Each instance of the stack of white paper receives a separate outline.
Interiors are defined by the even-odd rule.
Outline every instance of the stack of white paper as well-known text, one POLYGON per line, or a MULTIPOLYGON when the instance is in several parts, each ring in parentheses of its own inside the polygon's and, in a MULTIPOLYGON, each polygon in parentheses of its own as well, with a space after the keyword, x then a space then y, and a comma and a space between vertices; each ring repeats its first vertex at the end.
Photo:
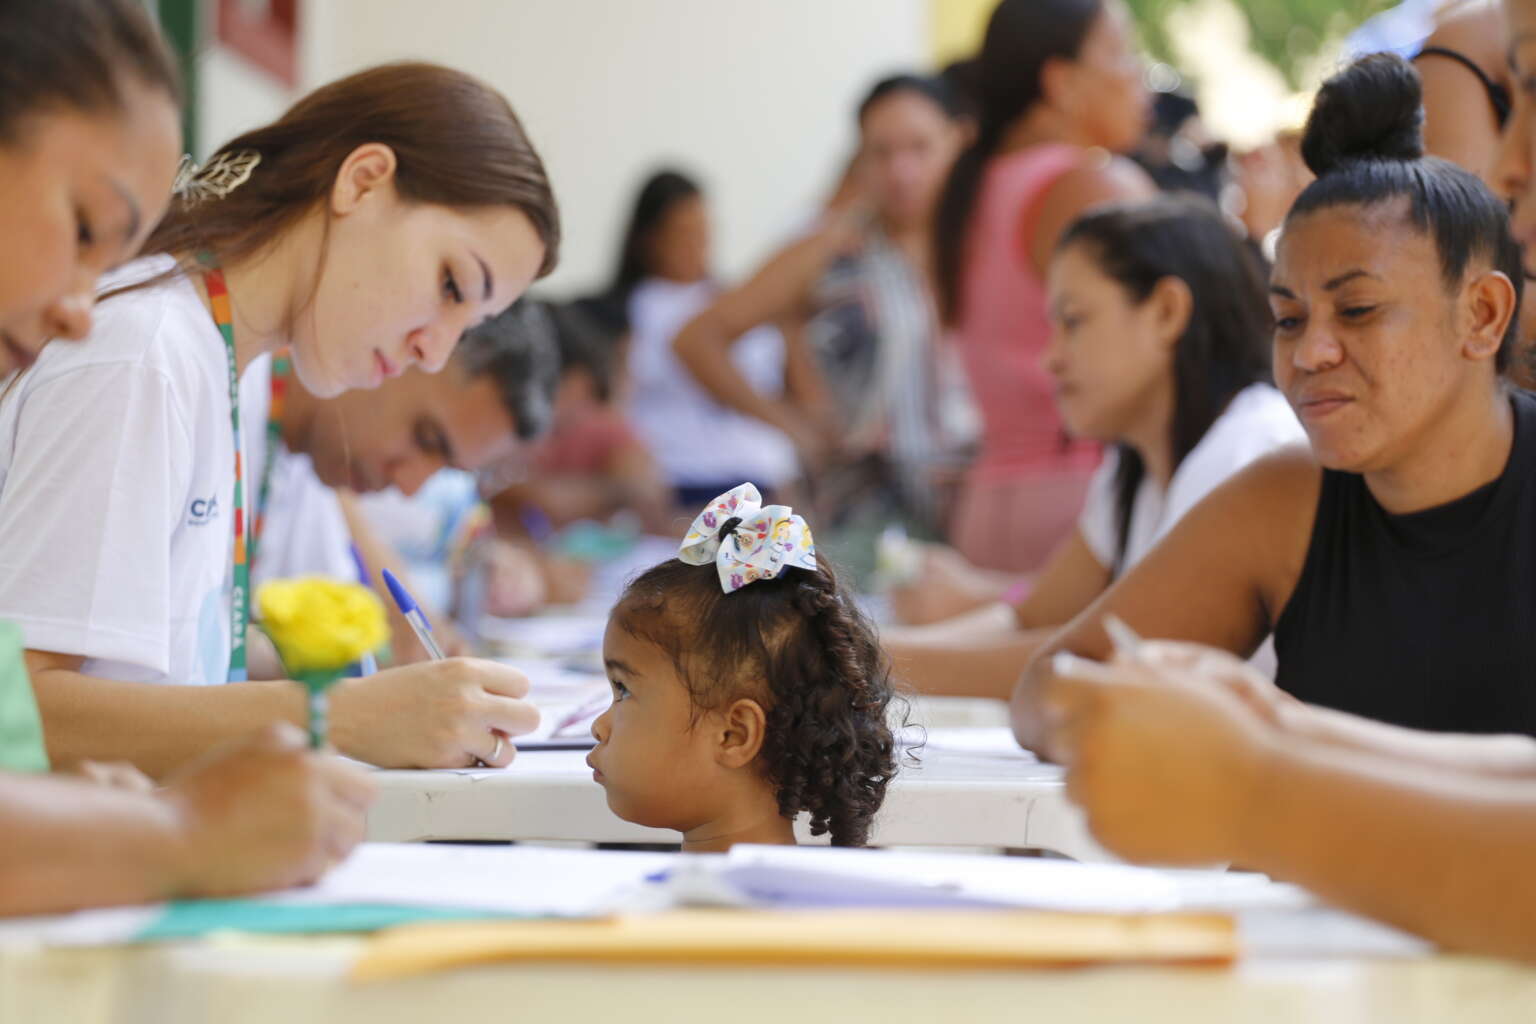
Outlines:
POLYGON ((778 907, 887 907, 920 908, 1004 907, 1083 912, 1128 913, 1305 905, 1309 900, 1296 888, 1274 884, 1263 876, 1215 871, 1172 871, 1042 858, 795 847, 741 845, 722 858, 678 862, 666 879, 672 902, 778 907))

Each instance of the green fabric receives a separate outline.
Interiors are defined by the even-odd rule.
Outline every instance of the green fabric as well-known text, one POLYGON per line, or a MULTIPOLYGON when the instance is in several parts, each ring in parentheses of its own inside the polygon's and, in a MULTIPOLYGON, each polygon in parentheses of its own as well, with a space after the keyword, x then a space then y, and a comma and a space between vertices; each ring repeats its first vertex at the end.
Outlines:
POLYGON ((301 934, 370 932, 400 925, 422 922, 517 917, 525 915, 501 914, 462 910, 363 904, 317 905, 287 905, 258 899, 182 901, 170 904, 163 915, 136 937, 137 942, 193 938, 219 931, 276 934, 301 934))
POLYGON ((44 742, 42 725, 34 694, 25 668, 21 630, 12 624, 0 621, 0 771, 27 773, 47 772, 50 766, 44 742))

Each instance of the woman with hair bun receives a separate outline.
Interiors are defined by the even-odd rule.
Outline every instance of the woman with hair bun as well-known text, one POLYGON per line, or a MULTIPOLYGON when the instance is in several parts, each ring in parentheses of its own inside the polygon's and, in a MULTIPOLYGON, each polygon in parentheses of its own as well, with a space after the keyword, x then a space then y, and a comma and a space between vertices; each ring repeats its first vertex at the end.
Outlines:
MULTIPOLYGON (((1241 650, 1250 624, 1276 620, 1282 686, 1313 701, 1442 730, 1531 732, 1531 671, 1536 662, 1533 397, 1502 387, 1496 373, 1509 348, 1519 262, 1503 209, 1468 173, 1417 156, 1418 81, 1398 59, 1373 55, 1327 83, 1314 108, 1305 153, 1319 175, 1288 217, 1275 274, 1277 377, 1302 417, 1321 468, 1301 459, 1275 459, 1215 496, 1065 637, 1064 647, 1104 655, 1098 623, 1111 611, 1145 632, 1241 650)), ((1100 842, 1128 859, 1168 864, 1231 861, 1310 888, 1329 903, 1375 917, 1456 950, 1536 960, 1536 890, 1528 882, 1536 838, 1536 744, 1527 736, 1447 736, 1386 725, 1283 697, 1228 653, 1193 644, 1136 641, 1120 629, 1114 661, 1096 665, 1059 652, 1050 683, 1036 670, 1016 697, 1016 725, 1073 756, 1067 786, 1100 842), (1031 722, 1036 693, 1051 711, 1048 731, 1031 722)), ((1536 26, 1536 3, 1521 0, 1514 20, 1536 26)), ((1510 193, 1516 186, 1513 137, 1504 149, 1510 193)), ((1516 123, 1529 132, 1530 110, 1517 106, 1516 123)))
POLYGON ((1014 695, 1014 729, 1027 746, 1044 740, 1038 704, 1056 648, 1102 658, 1110 651, 1102 620, 1112 613, 1146 636, 1195 641, 1247 657, 1273 629, 1281 694, 1263 686, 1254 693, 1277 707, 1305 701, 1308 730, 1373 734, 1358 717, 1436 732, 1536 734, 1536 476, 1536 396, 1508 388, 1501 375, 1513 352, 1521 263, 1504 206, 1472 173, 1422 153, 1419 78, 1410 64, 1382 53, 1360 60, 1323 85, 1307 127, 1302 154, 1318 177, 1297 200, 1285 222, 1271 283, 1275 379, 1303 423, 1313 450, 1262 459, 1191 511, 1157 549, 1079 617, 1027 671, 1014 695))

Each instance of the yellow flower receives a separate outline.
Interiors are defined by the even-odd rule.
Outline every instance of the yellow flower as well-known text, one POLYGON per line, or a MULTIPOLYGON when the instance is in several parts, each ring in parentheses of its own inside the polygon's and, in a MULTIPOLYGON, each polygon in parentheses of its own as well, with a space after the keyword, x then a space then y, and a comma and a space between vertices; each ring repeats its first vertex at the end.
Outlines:
POLYGON ((255 595, 262 627, 271 638, 289 673, 336 671, 381 648, 389 638, 384 607, 375 594, 364 586, 315 577, 271 581, 257 588, 255 595))

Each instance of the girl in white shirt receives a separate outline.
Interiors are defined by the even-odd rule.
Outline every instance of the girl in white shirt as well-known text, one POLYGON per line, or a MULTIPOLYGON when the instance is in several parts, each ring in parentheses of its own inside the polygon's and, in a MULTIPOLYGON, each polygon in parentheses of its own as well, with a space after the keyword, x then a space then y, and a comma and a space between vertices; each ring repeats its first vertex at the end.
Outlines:
MULTIPOLYGON (((626 413, 674 491, 678 507, 690 511, 747 478, 772 494, 796 477, 798 465, 793 443, 783 431, 722 402, 704 388, 674 354, 672 344, 681 329, 718 297, 721 289, 711 277, 711 221, 705 193, 695 181, 679 171, 663 170, 652 175, 640 189, 622 245, 619 266, 609 294, 622 307, 628 322, 626 413)), ((786 374, 786 340, 775 326, 750 331, 731 351, 732 364, 757 394, 793 403, 795 395, 784 395, 791 378, 786 374)))
MULTIPOLYGON (((244 462, 245 441, 268 425, 239 422, 238 380, 248 365, 268 353, 290 347, 296 376, 313 395, 370 387, 414 364, 436 372, 466 328, 505 309, 557 259, 558 215, 542 164, 503 97, 466 74, 427 64, 392 64, 364 71, 312 92, 275 123, 230 141, 190 180, 135 262, 108 280, 90 336, 78 346, 49 346, 0 401, 0 616, 17 622, 27 637, 27 659, 56 763, 88 758, 130 761, 154 775, 176 767, 221 739, 274 720, 304 721, 301 689, 289 681, 242 683, 249 594, 246 566, 267 466, 244 462)), ((522 675, 494 664, 456 660, 390 670, 340 686, 332 697, 331 737, 342 752, 383 765, 427 767, 509 762, 511 738, 536 724, 522 675)))
POLYGON ((1027 594, 1014 593, 946 622, 885 631, 884 642, 900 675, 923 692, 1007 698, 1033 653, 1149 550, 1193 505, 1248 463, 1285 445, 1306 443, 1304 433, 1284 397, 1269 383, 1269 318, 1263 267, 1210 203, 1192 196, 1167 196, 1141 202, 1103 207, 1080 218, 1066 231, 1049 266, 1048 291, 1054 333, 1044 361, 1057 382, 1057 403, 1072 434, 1115 444, 1091 484, 1077 528, 1046 564, 1027 594))

